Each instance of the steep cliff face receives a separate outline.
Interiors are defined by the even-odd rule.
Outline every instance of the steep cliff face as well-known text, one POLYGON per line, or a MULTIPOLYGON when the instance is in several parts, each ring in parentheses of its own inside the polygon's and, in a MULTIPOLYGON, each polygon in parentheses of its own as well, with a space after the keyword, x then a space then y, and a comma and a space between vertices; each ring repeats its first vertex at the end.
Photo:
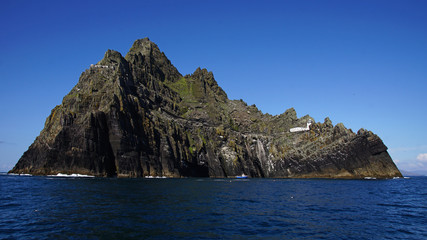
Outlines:
POLYGON ((62 173, 76 173, 100 176, 135 177, 150 176, 183 177, 232 177, 243 173, 252 177, 304 177, 353 178, 374 177, 381 178, 402 177, 387 152, 387 148, 378 136, 369 131, 361 129, 357 134, 338 123, 335 127, 328 118, 322 123, 316 123, 309 115, 298 119, 294 109, 289 109, 281 115, 273 116, 261 113, 255 106, 249 106, 243 101, 229 100, 226 94, 218 85, 212 73, 204 69, 198 69, 191 75, 182 76, 155 44, 146 38, 136 41, 125 57, 116 51, 108 50, 102 60, 82 73, 78 83, 63 100, 61 105, 55 107, 46 121, 44 129, 10 172, 44 175, 62 173), (290 128, 306 125, 309 120, 313 122, 308 131, 290 133, 290 128))

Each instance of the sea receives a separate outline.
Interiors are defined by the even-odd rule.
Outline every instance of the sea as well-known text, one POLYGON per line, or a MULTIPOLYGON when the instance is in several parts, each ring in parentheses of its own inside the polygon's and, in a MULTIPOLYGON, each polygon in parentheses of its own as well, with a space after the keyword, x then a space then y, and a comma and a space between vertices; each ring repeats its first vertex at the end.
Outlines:
POLYGON ((416 177, 382 180, 270 179, 220 179, 198 178, 168 179, 155 178, 149 179, 97 178, 78 175, 70 176, 23 176, 0 174, 0 239, 427 239, 427 177, 416 177))

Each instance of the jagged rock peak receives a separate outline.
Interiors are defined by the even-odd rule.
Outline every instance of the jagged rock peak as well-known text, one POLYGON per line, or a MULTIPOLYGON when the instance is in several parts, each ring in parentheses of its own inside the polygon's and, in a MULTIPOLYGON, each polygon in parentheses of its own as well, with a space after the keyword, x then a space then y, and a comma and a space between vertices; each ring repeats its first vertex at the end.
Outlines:
POLYGON ((194 72, 192 75, 193 77, 204 76, 209 76, 213 78, 213 74, 210 70, 209 72, 206 68, 201 69, 203 68, 198 67, 194 72))
POLYGON ((288 109, 281 115, 285 115, 283 116, 287 119, 293 120, 291 121, 296 121, 297 119, 297 115, 296 111, 293 107, 288 109))
POLYGON ((200 67, 196 69, 193 74, 189 75, 186 75, 186 78, 187 77, 204 82, 210 83, 208 84, 211 85, 218 85, 216 81, 212 72, 204 68, 202 70, 200 67))
POLYGON ((136 40, 132 46, 128 54, 133 53, 139 53, 145 56, 149 56, 153 54, 156 54, 161 53, 159 48, 154 42, 150 41, 150 39, 146 37, 146 38, 136 40))
POLYGON ((218 84, 214 77, 213 73, 205 68, 201 69, 199 66, 194 72, 194 73, 190 75, 187 75, 184 77, 193 79, 198 82, 199 82, 203 85, 205 96, 207 93, 207 88, 211 89, 212 92, 213 90, 213 95, 215 96, 216 100, 224 102, 228 99, 227 95, 223 90, 218 84))
POLYGON ((105 54, 104 53, 104 57, 100 62, 99 60, 98 65, 118 65, 119 63, 123 63, 126 61, 120 53, 114 50, 109 50, 111 49, 107 50, 105 54))
POLYGON ((324 122, 325 126, 329 127, 333 127, 332 121, 331 121, 329 117, 326 117, 324 120, 324 122))
POLYGON ((145 38, 136 40, 124 58, 135 67, 138 68, 143 69, 162 81, 166 80, 173 81, 178 80, 182 76, 177 69, 173 66, 171 62, 155 43, 149 40, 149 38, 145 38))

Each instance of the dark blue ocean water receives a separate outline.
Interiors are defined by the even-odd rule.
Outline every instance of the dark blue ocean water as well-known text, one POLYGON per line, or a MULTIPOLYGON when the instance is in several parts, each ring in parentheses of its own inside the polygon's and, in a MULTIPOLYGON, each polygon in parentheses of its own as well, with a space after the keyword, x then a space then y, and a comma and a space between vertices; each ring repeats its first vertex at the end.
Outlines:
POLYGON ((0 239, 427 239, 427 177, 415 177, 408 179, 378 180, 260 179, 239 180, 235 179, 127 179, 39 177, 0 175, 0 239))

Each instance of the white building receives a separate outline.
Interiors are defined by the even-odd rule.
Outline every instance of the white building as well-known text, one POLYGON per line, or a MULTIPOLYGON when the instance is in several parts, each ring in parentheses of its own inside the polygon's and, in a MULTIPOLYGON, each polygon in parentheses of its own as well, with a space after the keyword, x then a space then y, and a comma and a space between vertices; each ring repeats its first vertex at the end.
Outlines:
POLYGON ((298 127, 292 128, 291 127, 290 132, 298 132, 307 131, 309 130, 309 126, 313 123, 312 122, 310 118, 307 123, 306 127, 298 127))

